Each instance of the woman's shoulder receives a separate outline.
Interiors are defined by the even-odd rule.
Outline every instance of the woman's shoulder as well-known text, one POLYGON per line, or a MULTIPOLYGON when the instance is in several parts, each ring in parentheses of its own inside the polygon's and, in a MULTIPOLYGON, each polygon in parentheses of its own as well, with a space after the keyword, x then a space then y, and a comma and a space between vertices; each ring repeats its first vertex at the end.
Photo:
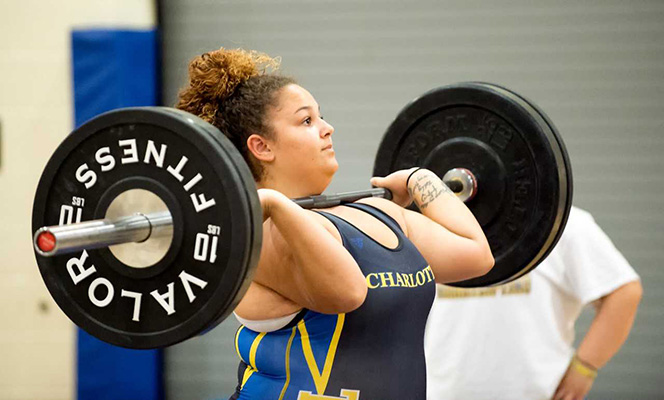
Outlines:
MULTIPOLYGON (((340 242, 342 241, 339 232, 333 223, 327 218, 321 214, 313 210, 308 210, 313 218, 319 223, 328 231, 340 242)), ((321 211, 325 212, 327 210, 323 209, 321 211)))

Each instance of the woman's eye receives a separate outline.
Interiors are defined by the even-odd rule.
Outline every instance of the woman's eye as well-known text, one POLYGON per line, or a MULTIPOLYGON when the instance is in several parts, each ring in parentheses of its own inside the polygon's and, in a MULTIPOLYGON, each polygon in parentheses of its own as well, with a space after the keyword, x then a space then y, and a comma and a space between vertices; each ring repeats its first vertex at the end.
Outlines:
POLYGON ((311 123, 311 117, 308 117, 302 122, 306 125, 310 125, 311 123))

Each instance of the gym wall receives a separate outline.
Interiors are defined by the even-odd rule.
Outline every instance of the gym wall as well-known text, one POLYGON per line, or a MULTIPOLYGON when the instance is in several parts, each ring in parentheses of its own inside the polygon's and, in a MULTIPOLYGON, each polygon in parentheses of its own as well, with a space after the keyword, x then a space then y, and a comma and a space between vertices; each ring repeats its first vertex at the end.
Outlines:
POLYGON ((32 203, 38 180, 48 159, 58 145, 73 128, 73 114, 71 56, 71 30, 77 28, 152 28, 156 22, 153 2, 145 0, 69 0, 62 2, 27 0, 5 0, 0 5, 0 144, 0 203, 0 255, 4 279, 0 280, 0 318, 3 322, 0 332, 0 398, 4 400, 25 399, 75 399, 76 385, 76 328, 58 308, 47 291, 39 273, 30 243, 32 203))
MULTIPOLYGON (((232 0, 221 2, 199 0, 164 0, 162 25, 164 42, 164 104, 173 106, 178 89, 186 82, 186 64, 193 56, 220 47, 244 47, 283 57, 283 72, 294 76, 316 96, 325 118, 335 126, 335 149, 341 166, 329 192, 356 190, 368 187, 375 154, 382 134, 404 104, 433 87, 461 81, 477 80, 499 83, 529 98, 545 110, 561 132, 572 159, 575 184, 575 204, 592 212, 643 279, 645 293, 634 328, 627 344, 599 376, 589 399, 662 399, 661 377, 664 355, 663 270, 660 265, 664 255, 664 215, 661 211, 664 191, 664 135, 664 45, 664 3, 658 0, 559 2, 453 0, 420 2, 353 0, 315 1, 232 0)), ((237 362, 232 340, 237 324, 232 318, 205 335, 166 350, 166 394, 169 399, 225 397, 235 389, 237 362)), ((588 315, 577 326, 580 335, 588 328, 588 315)))

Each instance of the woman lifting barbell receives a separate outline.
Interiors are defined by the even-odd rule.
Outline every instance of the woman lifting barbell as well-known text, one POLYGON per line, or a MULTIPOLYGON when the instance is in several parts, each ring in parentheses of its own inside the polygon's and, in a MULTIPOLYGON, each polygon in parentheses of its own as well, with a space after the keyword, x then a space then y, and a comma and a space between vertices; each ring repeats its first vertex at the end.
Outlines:
POLYGON ((194 58, 189 65, 189 85, 180 92, 177 108, 193 113, 216 126, 233 142, 248 163, 258 187, 264 215, 262 252, 251 286, 234 312, 242 324, 236 335, 236 347, 241 359, 238 389, 232 399, 314 399, 321 395, 350 399, 424 399, 426 390, 423 339, 426 320, 435 295, 435 283, 458 281, 487 274, 494 261, 484 233, 472 213, 435 174, 425 169, 400 170, 384 178, 373 178, 371 184, 392 190, 393 201, 373 197, 320 211, 304 210, 288 198, 322 194, 338 168, 332 143, 333 127, 323 119, 314 97, 292 79, 276 74, 278 61, 260 52, 220 49, 194 58), (404 208, 414 200, 422 215, 404 208))

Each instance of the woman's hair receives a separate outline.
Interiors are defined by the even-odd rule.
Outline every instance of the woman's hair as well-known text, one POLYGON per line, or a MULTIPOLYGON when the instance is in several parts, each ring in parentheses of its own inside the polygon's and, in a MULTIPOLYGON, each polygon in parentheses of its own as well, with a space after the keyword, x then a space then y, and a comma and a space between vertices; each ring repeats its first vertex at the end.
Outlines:
POLYGON ((246 142, 249 136, 253 133, 272 138, 273 132, 267 118, 267 106, 276 106, 277 92, 283 87, 296 83, 294 79, 275 74, 280 64, 279 58, 273 58, 263 53, 238 49, 232 50, 221 48, 193 58, 189 64, 189 83, 178 95, 176 108, 195 114, 218 128, 227 136, 240 152, 249 166, 255 180, 260 180, 263 173, 262 165, 248 151, 246 142))

